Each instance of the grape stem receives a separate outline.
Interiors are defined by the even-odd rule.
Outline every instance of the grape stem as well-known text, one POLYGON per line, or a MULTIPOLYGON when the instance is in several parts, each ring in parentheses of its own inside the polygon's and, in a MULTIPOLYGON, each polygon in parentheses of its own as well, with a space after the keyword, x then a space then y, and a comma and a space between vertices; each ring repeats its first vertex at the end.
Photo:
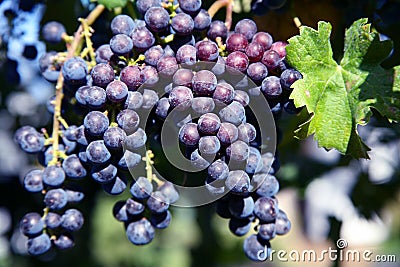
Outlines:
MULTIPOLYGON (((48 165, 56 165, 59 160, 61 153, 59 153, 59 137, 60 123, 64 125, 64 121, 61 115, 61 109, 63 96, 63 86, 64 78, 61 71, 57 81, 55 89, 54 111, 53 120, 52 138, 53 140, 52 147, 53 145, 53 156, 51 160, 48 165)), ((80 46, 81 48, 83 27, 82 22, 77 31, 75 32, 73 42, 68 45, 67 49, 68 51, 66 59, 73 57, 78 52, 80 46)), ((97 5, 90 13, 85 20, 88 26, 94 23, 94 22, 100 15, 105 9, 105 5, 97 5)), ((65 122, 65 126, 67 126, 65 122)))
POLYGON ((210 15, 212 19, 218 11, 225 6, 226 10, 225 24, 229 31, 232 25, 232 19, 233 7, 234 1, 232 0, 217 0, 212 4, 208 10, 208 12, 210 15))
POLYGON ((146 153, 145 157, 142 158, 142 160, 146 162, 146 168, 145 166, 147 179, 151 182, 153 182, 153 181, 159 186, 161 186, 164 182, 159 179, 155 174, 153 174, 152 170, 154 162, 152 159, 154 158, 154 154, 151 150, 147 150, 146 153))

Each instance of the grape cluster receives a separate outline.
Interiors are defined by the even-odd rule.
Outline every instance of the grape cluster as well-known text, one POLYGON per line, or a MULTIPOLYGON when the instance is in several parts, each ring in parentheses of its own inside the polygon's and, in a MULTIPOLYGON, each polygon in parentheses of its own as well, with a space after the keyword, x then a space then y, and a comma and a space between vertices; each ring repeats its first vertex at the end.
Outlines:
MULTIPOLYGON (((213 21, 209 13, 203 9, 201 0, 178 0, 177 2, 156 0, 137 0, 136 6, 143 19, 133 19, 126 15, 118 15, 111 22, 112 36, 108 43, 97 47, 94 56, 65 56, 54 51, 48 52, 40 58, 40 69, 44 78, 52 82, 63 82, 63 108, 57 105, 57 94, 49 101, 48 108, 59 124, 57 136, 49 137, 46 131, 38 132, 30 126, 24 126, 15 133, 15 140, 25 152, 38 154, 44 168, 30 171, 23 181, 27 191, 44 194, 45 211, 43 215, 33 212, 26 215, 21 222, 21 231, 29 237, 28 252, 34 255, 45 253, 53 245, 62 249, 74 246, 72 233, 83 226, 83 216, 76 208, 67 208, 67 204, 82 201, 83 193, 74 187, 75 181, 88 177, 98 183, 107 194, 119 195, 129 188, 131 198, 116 203, 113 210, 114 218, 124 223, 127 237, 133 244, 143 245, 152 241, 156 229, 166 228, 171 220, 170 205, 178 201, 180 192, 171 183, 151 173, 153 153, 146 148, 148 136, 146 125, 162 121, 165 125, 172 118, 175 135, 182 145, 187 159, 196 171, 205 171, 204 183, 210 194, 222 194, 217 203, 217 213, 224 218, 229 218, 229 229, 237 236, 247 235, 253 224, 257 234, 251 234, 244 242, 244 252, 251 260, 260 261, 258 250, 270 247, 269 241, 277 235, 286 234, 290 228, 290 220, 279 207, 275 196, 280 187, 275 175, 279 168, 279 159, 270 152, 261 153, 262 141, 260 135, 261 130, 250 107, 257 98, 265 99, 276 118, 283 108, 290 113, 299 112, 288 98, 293 83, 302 75, 285 63, 285 42, 274 41, 268 32, 258 32, 256 23, 249 19, 240 20, 231 32, 222 21, 213 21), (70 126, 62 117, 64 107, 72 106, 78 118, 70 126)), ((49 22, 43 27, 42 36, 47 42, 60 42, 65 36, 65 28, 58 22, 49 22)))

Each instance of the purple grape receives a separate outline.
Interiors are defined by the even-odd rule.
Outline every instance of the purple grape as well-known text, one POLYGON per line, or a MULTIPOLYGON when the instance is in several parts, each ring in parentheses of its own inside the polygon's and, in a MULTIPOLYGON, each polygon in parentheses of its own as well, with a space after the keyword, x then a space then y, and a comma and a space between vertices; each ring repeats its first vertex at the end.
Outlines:
POLYGON ((221 125, 221 122, 219 118, 216 114, 211 113, 208 113, 204 114, 199 117, 197 126, 198 130, 201 134, 208 135, 215 135, 218 131, 221 125))
POLYGON ((226 59, 226 66, 228 66, 233 69, 243 73, 245 73, 249 65, 249 60, 246 54, 242 52, 239 51, 235 51, 228 55, 228 56, 226 59))
POLYGON ((231 84, 224 82, 219 82, 217 85, 215 90, 213 94, 213 99, 218 103, 230 104, 231 103, 233 99, 235 94, 235 90, 231 84))
POLYGON ((105 88, 109 83, 115 79, 115 76, 113 68, 108 64, 104 63, 100 63, 93 67, 91 71, 91 76, 93 81, 93 85, 97 85, 97 86, 105 88))
POLYGON ((197 52, 197 58, 201 61, 213 61, 217 60, 218 56, 219 56, 219 52, 217 44, 211 41, 205 40, 203 41, 201 41, 196 44, 197 52))
POLYGON ((120 75, 120 81, 126 84, 127 88, 131 91, 135 91, 143 84, 144 80, 144 78, 141 70, 136 66, 127 66, 121 70, 120 75))
POLYGON ((187 146, 196 146, 198 143, 200 139, 200 135, 197 128, 197 124, 193 123, 187 123, 180 128, 179 133, 179 140, 184 144, 187 146))
POLYGON ((228 52, 231 53, 237 51, 239 51, 244 52, 246 48, 248 45, 248 41, 244 35, 239 33, 233 33, 227 38, 226 43, 226 47, 228 52))
POLYGON ((181 35, 186 35, 191 34, 194 28, 194 22, 192 18, 192 17, 187 14, 183 13, 178 13, 173 17, 171 21, 171 25, 176 34, 181 35))
POLYGON ((217 79, 215 75, 211 72, 207 70, 200 70, 194 74, 192 81, 192 84, 193 90, 197 96, 207 96, 212 95, 217 85, 217 79))
POLYGON ((216 20, 211 22, 209 29, 207 32, 207 37, 212 40, 214 40, 218 37, 220 37, 224 40, 225 40, 228 34, 228 30, 224 22, 223 22, 219 20, 216 20))

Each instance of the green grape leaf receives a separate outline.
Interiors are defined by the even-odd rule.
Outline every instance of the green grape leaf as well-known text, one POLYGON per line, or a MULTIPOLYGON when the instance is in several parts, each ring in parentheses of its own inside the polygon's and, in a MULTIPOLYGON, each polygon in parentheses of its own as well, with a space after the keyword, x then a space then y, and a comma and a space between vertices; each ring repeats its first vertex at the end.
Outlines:
POLYGON ((128 0, 98 0, 98 3, 103 5, 108 9, 120 8, 124 8, 127 4, 128 0))
POLYGON ((289 39, 287 48, 287 62, 302 73, 303 77, 292 85, 293 91, 290 96, 297 107, 305 106, 310 116, 307 122, 303 123, 296 132, 296 137, 303 138, 313 134, 319 145, 328 149, 334 148, 344 154, 350 155, 356 158, 367 158, 369 149, 363 142, 357 132, 357 125, 364 125, 369 122, 372 107, 391 121, 400 121, 400 66, 386 70, 379 65, 390 53, 393 44, 389 41, 380 41, 379 34, 372 32, 366 19, 358 19, 350 28, 346 30, 343 57, 339 64, 334 60, 330 42, 331 26, 328 22, 318 22, 318 30, 304 26, 300 27, 300 34, 289 39))

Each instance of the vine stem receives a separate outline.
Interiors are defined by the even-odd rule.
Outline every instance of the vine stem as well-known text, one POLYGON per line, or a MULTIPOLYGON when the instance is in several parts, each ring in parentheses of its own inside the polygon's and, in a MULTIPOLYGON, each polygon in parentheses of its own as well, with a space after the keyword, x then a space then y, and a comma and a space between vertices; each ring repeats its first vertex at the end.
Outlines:
POLYGON ((226 10, 225 24, 229 31, 232 25, 232 19, 233 7, 234 1, 232 0, 217 0, 212 4, 208 10, 208 12, 210 15, 212 19, 218 11, 225 6, 226 10))
POLYGON ((147 150, 145 156, 142 160, 146 162, 146 168, 145 166, 146 172, 146 177, 150 182, 154 182, 153 181, 159 186, 161 186, 164 182, 159 179, 152 171, 152 166, 154 163, 154 161, 152 159, 154 158, 154 154, 151 150, 147 150))
MULTIPOLYGON (((53 156, 51 160, 48 165, 57 165, 60 154, 59 151, 59 137, 60 121, 63 125, 64 120, 62 119, 61 112, 62 100, 64 95, 63 92, 63 87, 64 79, 61 70, 58 78, 55 89, 54 111, 53 120, 53 127, 52 131, 53 143, 52 145, 53 149, 53 156)), ((78 47, 80 47, 83 40, 82 32, 84 31, 82 24, 81 24, 76 32, 75 32, 73 41, 67 48, 68 52, 66 58, 67 59, 73 57, 77 53, 78 47)), ((91 25, 100 15, 105 9, 105 5, 97 5, 89 14, 86 19, 87 25, 91 25)))

